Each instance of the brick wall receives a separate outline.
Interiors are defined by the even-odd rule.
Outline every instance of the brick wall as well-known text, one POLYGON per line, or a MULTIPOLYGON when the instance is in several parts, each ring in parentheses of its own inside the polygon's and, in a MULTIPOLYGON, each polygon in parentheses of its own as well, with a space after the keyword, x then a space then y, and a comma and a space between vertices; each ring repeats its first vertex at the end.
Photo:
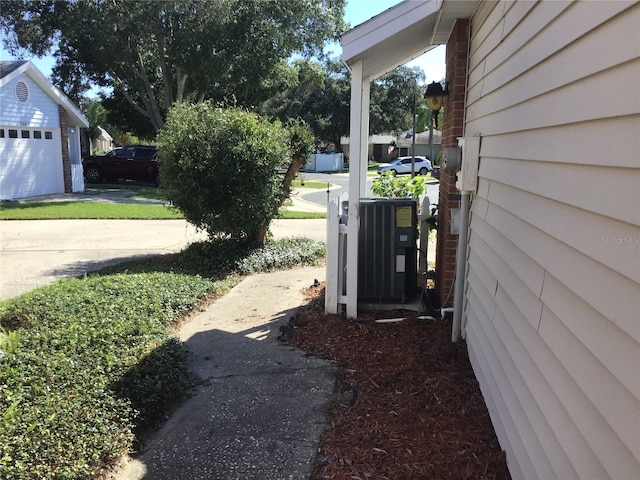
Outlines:
POLYGON ((59 106, 59 118, 61 133, 61 145, 63 169, 64 187, 65 193, 72 193, 72 177, 69 153, 68 128, 67 127, 67 111, 61 106, 59 106))
MULTIPOLYGON (((450 90, 449 96, 445 97, 442 142, 442 148, 457 146, 457 138, 463 136, 464 126, 464 106, 467 72, 468 34, 469 21, 464 19, 458 19, 446 46, 446 77, 450 90)), ((460 198, 459 194, 455 187, 455 174, 441 170, 439 190, 439 213, 438 239, 436 255, 436 289, 442 306, 453 306, 453 286, 455 270, 457 240, 458 236, 450 233, 451 209, 459 208, 460 198)))

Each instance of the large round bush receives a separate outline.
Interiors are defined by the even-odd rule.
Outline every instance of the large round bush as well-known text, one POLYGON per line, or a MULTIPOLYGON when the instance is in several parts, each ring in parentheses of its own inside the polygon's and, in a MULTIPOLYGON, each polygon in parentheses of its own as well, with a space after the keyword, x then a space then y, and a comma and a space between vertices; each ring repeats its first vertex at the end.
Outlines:
POLYGON ((205 230, 211 237, 223 234, 241 240, 254 242, 262 239, 270 222, 274 215, 280 198, 280 184, 275 167, 291 158, 287 131, 279 122, 236 108, 220 108, 206 102, 194 105, 177 104, 170 110, 165 126, 158 136, 158 156, 161 163, 161 182, 173 204, 182 211, 188 221, 205 230))

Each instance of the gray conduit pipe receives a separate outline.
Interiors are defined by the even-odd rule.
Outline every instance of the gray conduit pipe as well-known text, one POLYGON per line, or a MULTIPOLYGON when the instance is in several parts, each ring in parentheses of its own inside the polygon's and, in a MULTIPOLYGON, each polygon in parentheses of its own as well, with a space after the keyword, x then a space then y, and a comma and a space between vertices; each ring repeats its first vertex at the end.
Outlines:
POLYGON ((462 312, 463 308, 464 292, 464 284, 467 255, 467 245, 470 199, 470 192, 466 191, 461 191, 461 199, 459 225, 459 233, 457 246, 456 273, 454 291, 454 299, 452 331, 452 342, 458 342, 461 338, 462 312))

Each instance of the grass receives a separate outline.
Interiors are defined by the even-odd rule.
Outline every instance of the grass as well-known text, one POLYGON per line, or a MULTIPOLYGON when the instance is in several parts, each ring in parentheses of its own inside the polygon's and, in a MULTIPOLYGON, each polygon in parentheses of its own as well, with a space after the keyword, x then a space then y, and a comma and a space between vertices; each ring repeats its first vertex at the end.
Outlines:
POLYGON ((132 198, 137 199, 151 199, 169 201, 166 195, 166 191, 161 188, 149 187, 136 187, 133 191, 132 198))
POLYGON ((318 263, 324 256, 324 244, 304 239, 287 239, 270 242, 261 249, 251 249, 227 240, 194 243, 180 253, 149 258, 116 265, 82 278, 61 280, 0 304, 0 471, 0 478, 19 480, 38 478, 61 478, 72 480, 95 478, 123 454, 131 450, 137 431, 159 423, 196 383, 186 368, 187 350, 170 332, 182 318, 206 299, 221 295, 249 273, 318 263))
POLYGON ((180 219, 185 217, 178 210, 162 205, 136 204, 92 202, 72 202, 33 202, 14 204, 4 204, 0 206, 0 220, 25 220, 48 219, 180 219))
POLYGON ((320 212, 310 212, 294 211, 283 209, 281 209, 278 214, 277 218, 282 219, 323 219, 327 217, 326 213, 320 212))
POLYGON ((326 189, 327 187, 327 183, 314 181, 309 181, 305 180, 304 184, 304 186, 300 180, 293 180, 292 183, 292 187, 299 188, 322 189, 326 189))
MULTIPOLYGON (((0 220, 29 220, 52 219, 134 219, 149 220, 172 219, 184 219, 183 214, 178 210, 171 207, 159 205, 88 202, 34 202, 32 203, 8 204, 0 204, 0 220)), ((302 219, 327 218, 325 213, 290 211, 282 208, 279 213, 278 218, 287 219, 302 219)))

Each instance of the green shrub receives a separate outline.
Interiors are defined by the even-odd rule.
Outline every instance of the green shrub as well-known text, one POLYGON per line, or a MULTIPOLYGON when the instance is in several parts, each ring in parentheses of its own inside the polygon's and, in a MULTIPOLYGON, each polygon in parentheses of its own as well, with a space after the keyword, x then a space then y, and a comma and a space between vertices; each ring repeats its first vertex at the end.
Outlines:
POLYGON ((326 248, 324 243, 311 240, 304 238, 288 238, 277 241, 268 242, 264 247, 253 250, 250 254, 246 256, 237 262, 237 270, 243 274, 249 274, 257 272, 265 272, 280 269, 291 268, 298 265, 312 265, 317 264, 319 258, 326 254, 326 248))
POLYGON ((169 198, 191 223, 204 230, 212 237, 223 234, 239 240, 254 241, 262 238, 279 205, 281 183, 276 171, 277 166, 291 158, 289 132, 278 122, 271 122, 267 118, 236 108, 216 108, 211 103, 206 102, 195 105, 177 104, 171 108, 164 129, 158 134, 158 156, 162 163, 161 180, 169 198))
POLYGON ((403 177, 395 176, 390 172, 384 172, 372 181, 372 192, 376 197, 391 198, 413 198, 417 199, 424 194, 426 187, 425 177, 421 176, 416 176, 412 178, 408 176, 403 177))
POLYGON ((86 478, 130 449, 135 429, 147 420, 156 419, 184 392, 190 379, 186 369, 186 349, 168 333, 167 327, 182 313, 191 309, 212 286, 212 282, 201 278, 172 274, 98 276, 60 281, 4 303, 0 316, 0 323, 5 330, 0 347, 0 434, 0 478, 14 479, 53 478, 77 479, 86 478))

